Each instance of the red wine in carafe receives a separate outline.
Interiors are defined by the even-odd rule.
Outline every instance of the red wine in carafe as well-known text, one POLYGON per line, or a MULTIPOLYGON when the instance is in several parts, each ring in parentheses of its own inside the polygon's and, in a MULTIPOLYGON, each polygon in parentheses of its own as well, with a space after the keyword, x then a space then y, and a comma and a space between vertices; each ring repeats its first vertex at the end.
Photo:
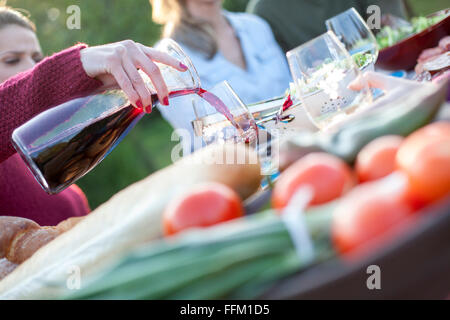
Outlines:
POLYGON ((143 111, 129 105, 114 113, 93 122, 86 126, 82 126, 69 131, 59 140, 49 144, 45 148, 34 151, 29 156, 33 161, 40 171, 47 184, 46 188, 51 190, 51 194, 61 191, 87 173, 105 157, 112 150, 143 115, 143 111))

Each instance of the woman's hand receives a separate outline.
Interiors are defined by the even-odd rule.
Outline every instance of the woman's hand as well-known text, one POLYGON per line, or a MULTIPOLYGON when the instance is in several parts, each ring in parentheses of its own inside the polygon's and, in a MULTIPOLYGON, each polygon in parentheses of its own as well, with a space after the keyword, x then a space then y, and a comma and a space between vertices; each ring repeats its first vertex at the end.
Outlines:
POLYGON ((94 77, 100 80, 107 87, 118 85, 125 93, 133 105, 139 108, 143 108, 147 112, 151 112, 152 102, 151 92, 148 89, 138 71, 139 68, 148 75, 156 89, 159 101, 164 105, 168 105, 168 90, 161 73, 155 62, 163 63, 180 71, 186 71, 187 67, 179 61, 167 54, 157 50, 129 40, 125 40, 120 42, 87 48, 80 50, 82 64, 85 71, 90 77, 94 77))

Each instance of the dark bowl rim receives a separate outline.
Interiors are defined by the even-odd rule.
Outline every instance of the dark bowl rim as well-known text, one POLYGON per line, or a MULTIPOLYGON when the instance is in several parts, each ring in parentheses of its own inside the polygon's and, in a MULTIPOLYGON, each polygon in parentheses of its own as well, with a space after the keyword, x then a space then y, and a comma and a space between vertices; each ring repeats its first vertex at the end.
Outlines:
POLYGON ((447 17, 445 18, 441 21, 421 31, 422 32, 412 34, 396 43, 388 47, 382 48, 384 49, 379 50, 379 54, 381 54, 390 50, 395 47, 399 47, 411 39, 417 36, 422 36, 440 27, 444 24, 448 22, 450 22, 450 8, 445 8, 447 9, 442 9, 430 14, 426 16, 427 18, 436 15, 441 12, 443 12, 447 13, 447 17))

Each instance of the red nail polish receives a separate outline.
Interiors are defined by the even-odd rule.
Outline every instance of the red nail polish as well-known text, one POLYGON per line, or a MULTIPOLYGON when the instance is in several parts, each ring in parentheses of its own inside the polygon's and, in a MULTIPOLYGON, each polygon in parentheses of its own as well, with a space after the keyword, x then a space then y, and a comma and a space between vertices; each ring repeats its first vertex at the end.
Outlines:
POLYGON ((139 100, 136 102, 136 106, 140 109, 143 109, 143 104, 141 100, 139 100))
POLYGON ((179 64, 182 69, 184 70, 188 70, 188 67, 184 64, 180 62, 180 64, 179 64))
POLYGON ((145 109, 145 112, 149 114, 152 112, 152 105, 148 105, 145 109))
POLYGON ((163 100, 163 105, 168 106, 169 106, 169 101, 167 95, 163 100))

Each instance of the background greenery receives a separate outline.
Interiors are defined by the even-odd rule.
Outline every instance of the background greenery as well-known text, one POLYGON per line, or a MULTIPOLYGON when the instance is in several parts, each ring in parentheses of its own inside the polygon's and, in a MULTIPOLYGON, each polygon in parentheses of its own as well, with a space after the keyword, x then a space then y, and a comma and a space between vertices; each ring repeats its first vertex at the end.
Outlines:
MULTIPOLYGON (((77 42, 83 42, 93 45, 129 39, 149 45, 155 43, 159 37, 160 27, 151 22, 151 8, 148 0, 9 0, 8 4, 16 8, 24 8, 29 12, 38 29, 38 34, 44 53, 50 54, 72 45, 77 42), (67 14, 65 9, 74 3, 81 8, 81 30, 67 30, 66 25, 67 14)), ((109 156, 89 174, 79 181, 79 185, 87 194, 91 207, 94 208, 128 185, 145 177, 154 171, 171 164, 170 153, 176 142, 171 142, 172 129, 161 117, 156 110, 149 116, 144 117, 141 121, 109 156)), ((448 6, 448 0, 408 0, 415 15, 424 15, 448 6)), ((224 7, 232 11, 244 11, 248 0, 224 0, 224 7)))

